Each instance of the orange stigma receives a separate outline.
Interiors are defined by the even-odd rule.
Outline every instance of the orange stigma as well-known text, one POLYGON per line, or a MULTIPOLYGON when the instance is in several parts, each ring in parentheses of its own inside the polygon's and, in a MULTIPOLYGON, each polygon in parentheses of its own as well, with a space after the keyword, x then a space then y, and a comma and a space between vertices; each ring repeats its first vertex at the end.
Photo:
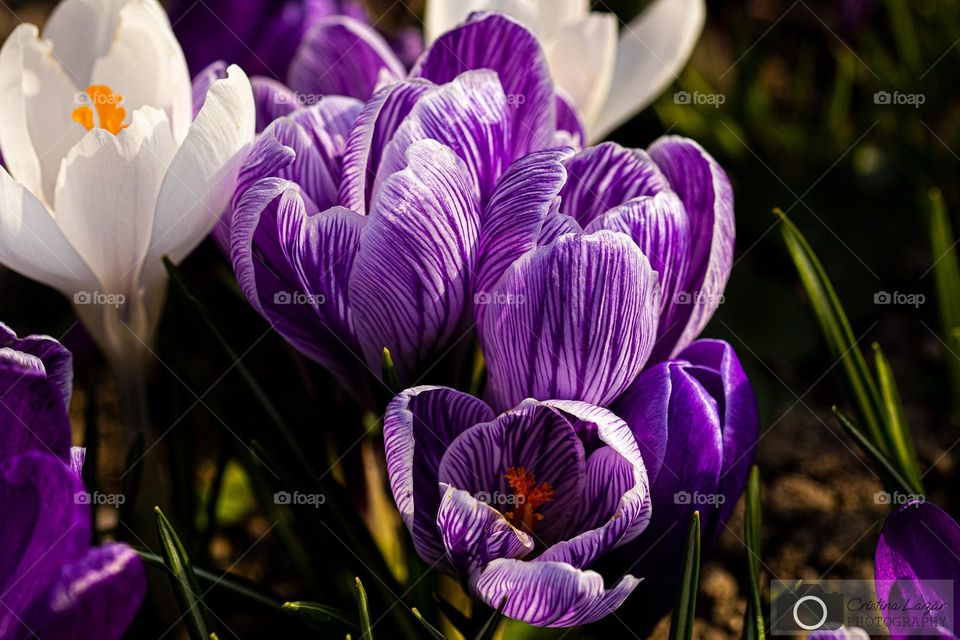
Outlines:
POLYGON ((110 87, 105 85, 90 85, 85 91, 88 98, 88 104, 83 104, 72 111, 72 119, 84 127, 88 131, 97 126, 115 135, 129 125, 122 123, 126 116, 126 110, 122 106, 123 96, 114 93, 110 87), (94 114, 96 110, 96 119, 94 114))
POLYGON ((536 509, 554 499, 554 490, 551 484, 547 482, 536 483, 535 474, 522 467, 512 467, 507 469, 504 476, 511 488, 516 499, 514 509, 503 514, 513 526, 527 533, 532 533, 535 524, 543 519, 543 514, 535 513, 536 509))

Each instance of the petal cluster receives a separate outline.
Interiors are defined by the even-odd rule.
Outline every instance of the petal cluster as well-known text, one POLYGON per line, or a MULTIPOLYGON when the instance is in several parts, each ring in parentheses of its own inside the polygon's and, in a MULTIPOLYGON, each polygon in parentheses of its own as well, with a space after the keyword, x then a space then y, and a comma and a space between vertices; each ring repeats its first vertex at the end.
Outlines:
POLYGON ((607 589, 601 575, 588 569, 596 560, 639 535, 650 520, 650 500, 647 473, 636 442, 626 424, 607 410, 578 401, 526 401, 495 417, 493 410, 479 399, 446 387, 415 387, 400 394, 390 403, 383 423, 387 468, 394 496, 420 556, 431 564, 440 563, 463 574, 481 600, 494 607, 506 596, 505 615, 537 625, 563 627, 589 623, 614 611, 639 583, 629 574, 607 589))
POLYGON ((71 432, 66 412, 72 378, 70 353, 51 338, 32 336, 20 339, 4 325, 0 324, 0 479, 0 510, 4 515, 2 559, 0 563, 0 638, 50 637, 107 640, 121 637, 132 621, 146 593, 145 571, 136 553, 125 545, 113 543, 91 548, 90 543, 92 512, 79 473, 83 453, 70 447, 71 432))

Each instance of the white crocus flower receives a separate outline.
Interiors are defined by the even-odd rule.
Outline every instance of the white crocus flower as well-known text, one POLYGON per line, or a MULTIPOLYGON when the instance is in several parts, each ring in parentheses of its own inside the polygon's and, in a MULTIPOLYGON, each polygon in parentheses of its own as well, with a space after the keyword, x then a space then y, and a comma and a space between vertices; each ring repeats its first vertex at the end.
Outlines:
POLYGON ((618 31, 615 15, 590 11, 590 0, 427 0, 425 35, 429 42, 461 22, 473 11, 491 10, 508 13, 537 35, 544 48, 555 83, 570 98, 581 114, 591 143, 596 142, 648 105, 675 79, 692 53, 704 24, 706 12, 704 0, 655 0, 642 14, 618 31))
POLYGON ((244 151, 254 137, 254 105, 249 80, 237 66, 212 86, 197 117, 193 118, 191 83, 185 60, 165 12, 156 0, 64 0, 51 15, 41 36, 34 25, 20 25, 0 48, 0 145, 6 170, 0 168, 0 264, 65 293, 120 375, 138 375, 159 318, 167 283, 161 257, 167 254, 175 263, 186 257, 210 231, 229 198, 244 151))

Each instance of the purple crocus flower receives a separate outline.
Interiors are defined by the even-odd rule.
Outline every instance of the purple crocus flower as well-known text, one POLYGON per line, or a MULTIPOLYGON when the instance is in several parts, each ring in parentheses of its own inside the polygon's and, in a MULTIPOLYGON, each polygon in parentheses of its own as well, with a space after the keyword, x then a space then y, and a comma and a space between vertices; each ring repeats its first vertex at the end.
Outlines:
MULTIPOLYGON (((888 517, 881 532, 875 554, 875 578, 878 597, 887 601, 908 599, 912 602, 947 602, 954 629, 942 629, 932 637, 953 638, 960 637, 957 629, 960 598, 960 526, 951 516, 930 502, 914 502, 903 506, 888 517), (952 593, 943 592, 944 584, 952 584, 952 593), (890 593, 896 587, 897 594, 890 593)), ((905 633, 906 629, 891 629, 891 638, 915 637, 905 633)))
POLYGON ((231 214, 217 234, 228 241, 237 278, 249 301, 295 346, 357 389, 370 371, 379 371, 383 348, 390 349, 402 382, 413 381, 415 373, 469 329, 475 273, 491 279, 525 249, 512 227, 543 218, 547 211, 536 196, 554 187, 562 169, 553 158, 570 152, 539 152, 557 140, 556 100, 543 54, 535 38, 515 21, 500 14, 479 14, 460 29, 445 35, 421 60, 410 79, 382 87, 365 105, 348 97, 330 97, 273 122, 258 139, 239 178, 231 214), (510 59, 497 52, 491 59, 489 41, 513 42, 510 59), (511 102, 509 95, 525 96, 511 102))
POLYGON ((389 404, 383 423, 387 468, 394 497, 419 555, 430 564, 443 566, 466 578, 475 595, 494 608, 506 597, 505 615, 538 626, 563 627, 590 623, 615 611, 640 581, 628 574, 607 589, 602 575, 587 569, 605 554, 637 537, 646 526, 651 514, 647 474, 637 444, 626 424, 609 411, 582 402, 526 400, 498 416, 482 400, 446 387, 421 386, 404 391, 389 404))
POLYGON ((0 513, 4 514, 2 551, 0 565, 0 638, 15 639, 38 637, 98 640, 120 638, 134 617, 146 593, 146 579, 142 564, 132 549, 119 543, 90 547, 92 512, 78 474, 83 452, 70 447, 71 434, 66 409, 72 388, 71 354, 53 339, 35 336, 19 339, 7 326, 0 324, 0 513))

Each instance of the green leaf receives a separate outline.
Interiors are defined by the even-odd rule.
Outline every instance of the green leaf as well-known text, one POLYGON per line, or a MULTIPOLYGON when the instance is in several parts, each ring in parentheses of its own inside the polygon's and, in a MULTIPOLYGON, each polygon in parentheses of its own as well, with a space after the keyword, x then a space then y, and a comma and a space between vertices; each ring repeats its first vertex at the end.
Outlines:
POLYGON ((867 436, 837 407, 833 405, 832 410, 844 429, 876 465, 887 480, 885 484, 889 488, 907 493, 916 493, 914 487, 899 471, 896 466, 885 454, 872 444, 867 436))
POLYGON ((885 425, 891 447, 891 454, 905 480, 909 481, 914 493, 920 495, 924 494, 919 465, 911 435, 907 427, 899 392, 890 366, 879 344, 873 343, 875 363, 886 414, 885 425))
POLYGON ((484 625, 476 635, 476 640, 491 640, 493 637, 503 617, 503 611, 507 602, 507 596, 504 596, 497 609, 493 612, 484 625))
POLYGON ((197 580, 189 559, 179 538, 159 507, 155 507, 157 529, 162 545, 165 564, 170 572, 171 584, 191 639, 196 640, 208 640, 210 634, 206 617, 206 612, 197 580))
POLYGON ((446 640, 445 636, 425 619, 417 608, 413 607, 411 610, 415 618, 422 624, 429 634, 434 640, 446 640))
POLYGON ((373 640, 372 627, 369 612, 368 601, 366 592, 359 577, 355 577, 356 596, 358 605, 359 613, 361 635, 360 639, 373 640))
POLYGON ((681 574, 681 579, 677 594, 677 600, 673 612, 669 638, 673 640, 692 640, 694 631, 694 623, 697 594, 699 582, 700 566, 701 531, 699 511, 694 511, 688 531, 681 574))
POLYGON ((758 467, 754 465, 751 469, 747 483, 745 503, 745 519, 744 528, 747 558, 749 585, 749 594, 745 616, 743 637, 747 640, 763 640, 765 636, 765 629, 761 596, 760 581, 762 536, 760 484, 758 467))
POLYGON ((956 248, 957 243, 943 198, 939 189, 933 189, 928 193, 929 205, 930 244, 933 262, 933 272, 937 295, 937 301, 944 344, 951 353, 946 356, 954 390, 955 407, 960 413, 960 360, 957 356, 960 352, 957 332, 960 327, 960 257, 956 248))
POLYGON ((775 213, 782 219, 781 232, 783 237, 831 350, 841 361, 848 381, 853 390, 860 413, 876 446, 884 452, 889 450, 882 424, 884 410, 878 387, 869 369, 865 358, 857 343, 846 314, 832 285, 822 265, 805 238, 781 210, 775 208, 775 213))
POLYGON ((385 384, 395 393, 400 392, 401 388, 394 361, 388 348, 384 347, 382 353, 382 360, 381 364, 382 378, 385 384))
POLYGON ((314 602, 300 601, 293 601, 282 604, 282 609, 289 614, 303 621, 318 630, 334 633, 342 633, 346 630, 354 630, 359 627, 350 619, 349 614, 341 610, 314 602))

